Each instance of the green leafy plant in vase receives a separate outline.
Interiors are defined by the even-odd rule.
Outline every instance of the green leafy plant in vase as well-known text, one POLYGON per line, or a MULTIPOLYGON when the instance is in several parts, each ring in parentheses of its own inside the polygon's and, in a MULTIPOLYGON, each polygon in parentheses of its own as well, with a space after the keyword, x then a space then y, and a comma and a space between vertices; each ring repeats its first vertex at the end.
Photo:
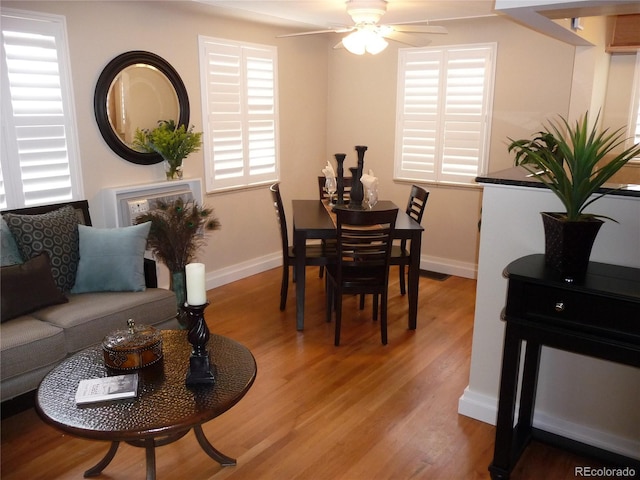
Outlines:
POLYGON ((134 139, 132 144, 134 148, 144 152, 159 154, 165 162, 167 179, 182 178, 182 165, 185 158, 192 153, 199 150, 202 144, 202 132, 194 132, 194 127, 192 126, 188 129, 183 125, 177 126, 173 120, 160 120, 157 127, 153 129, 136 129, 134 139))
MULTIPOLYGON (((195 201, 179 198, 171 202, 158 201, 154 208, 142 214, 136 218, 136 224, 151 222, 151 226, 147 239, 147 247, 157 259, 166 265, 170 272, 171 289, 176 294, 178 310, 182 307, 186 299, 185 268, 187 264, 193 261, 198 250, 206 244, 205 231, 219 230, 221 226, 220 222, 214 215, 213 209, 198 205, 195 201)), ((182 327, 186 327, 186 320, 179 314, 179 319, 182 327)))
POLYGON ((640 156, 640 143, 622 150, 625 142, 624 127, 611 131, 607 128, 599 130, 597 126, 599 119, 597 115, 593 126, 589 126, 588 112, 573 124, 561 116, 535 135, 532 139, 512 140, 508 148, 509 152, 515 152, 515 165, 521 165, 551 190, 561 200, 566 212, 541 212, 545 233, 545 256, 547 264, 559 272, 566 281, 580 280, 586 272, 593 243, 602 224, 602 218, 615 220, 605 216, 585 212, 586 207, 616 189, 603 187, 608 180, 633 158, 640 156))

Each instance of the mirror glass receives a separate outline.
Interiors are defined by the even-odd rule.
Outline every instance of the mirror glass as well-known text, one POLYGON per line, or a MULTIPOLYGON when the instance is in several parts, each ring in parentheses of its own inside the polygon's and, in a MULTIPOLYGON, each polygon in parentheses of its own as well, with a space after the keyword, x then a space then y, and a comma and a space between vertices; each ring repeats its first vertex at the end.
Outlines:
POLYGON ((94 109, 99 129, 104 139, 114 152, 126 160, 134 163, 147 165, 163 162, 159 154, 140 152, 131 147, 136 129, 154 129, 160 120, 174 120, 179 125, 188 126, 189 116, 189 103, 186 89, 180 77, 170 64, 160 57, 150 52, 132 51, 118 56, 107 65, 98 79, 94 99, 94 109))
POLYGON ((178 123, 180 108, 174 87, 166 76, 156 68, 147 64, 135 64, 124 69, 116 76, 109 89, 107 97, 107 112, 110 125, 120 140, 131 148, 136 129, 152 129, 156 127, 158 120, 173 120, 178 123))

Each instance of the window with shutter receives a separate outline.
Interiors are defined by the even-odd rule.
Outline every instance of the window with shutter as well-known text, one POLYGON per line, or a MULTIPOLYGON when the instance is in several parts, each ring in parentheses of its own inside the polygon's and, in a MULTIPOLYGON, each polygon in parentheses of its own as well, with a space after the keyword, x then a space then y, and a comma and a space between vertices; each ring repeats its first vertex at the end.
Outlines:
POLYGON ((458 183, 470 183, 485 170, 487 164, 493 91, 496 44, 483 44, 466 46, 399 49, 395 164, 395 178, 404 180, 458 183))
POLYGON ((2 9, 2 141, 0 208, 14 208, 82 199, 82 192, 74 110, 64 17, 2 9))
POLYGON ((269 183, 278 180, 279 166, 278 149, 277 52, 275 47, 237 42, 200 36, 200 50, 201 86, 204 136, 203 140, 207 191, 209 192, 269 183))

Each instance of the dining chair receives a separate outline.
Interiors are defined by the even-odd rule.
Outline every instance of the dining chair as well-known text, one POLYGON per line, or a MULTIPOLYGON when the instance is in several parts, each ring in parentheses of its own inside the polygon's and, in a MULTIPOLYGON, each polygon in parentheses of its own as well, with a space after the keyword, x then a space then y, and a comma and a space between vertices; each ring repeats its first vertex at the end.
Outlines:
MULTIPOLYGON (((324 200, 329 198, 329 196, 325 189, 325 183, 326 177, 322 175, 318 176, 319 198, 320 200, 324 200)), ((343 196, 343 200, 348 203, 350 197, 350 193, 352 185, 352 177, 343 177, 344 192, 343 196)), ((335 249, 335 239, 323 239, 322 242, 326 247, 331 249, 335 249)), ((324 266, 321 266, 319 270, 319 277, 322 278, 324 273, 324 266)), ((337 200, 337 192, 335 195, 337 200)))
MULTIPOLYGON (((416 185, 412 185, 406 209, 406 214, 408 215, 418 223, 421 223, 430 192, 416 185)), ((410 263, 410 257, 407 239, 402 239, 399 244, 393 244, 391 251, 391 265, 398 265, 399 269, 400 291, 402 295, 406 295, 405 269, 410 263)))
POLYGON ((332 313, 335 306, 335 345, 339 346, 342 317, 342 296, 346 294, 374 294, 373 311, 374 321, 378 317, 378 297, 381 297, 380 313, 381 339, 383 344, 387 344, 387 308, 390 255, 398 208, 386 210, 359 210, 337 209, 337 249, 335 262, 326 265, 327 288, 326 309, 327 321, 331 321, 332 313))
MULTIPOLYGON (((270 186, 270 190, 272 197, 280 229, 282 253, 283 258, 281 287, 280 298, 280 310, 283 311, 286 307, 289 279, 289 268, 295 266, 296 256, 294 249, 289 244, 286 218, 278 182, 270 186)), ((315 266, 325 266, 331 259, 335 257, 335 250, 320 244, 310 244, 306 246, 305 264, 315 266)), ((293 282, 296 280, 294 275, 293 282)))
MULTIPOLYGON (((328 194, 325 189, 325 183, 326 177, 323 175, 319 176, 318 175, 319 198, 323 200, 328 198, 328 194)), ((352 177, 343 177, 344 192, 343 199, 348 202, 352 185, 352 177)), ((337 199, 337 193, 333 195, 335 195, 337 199)))

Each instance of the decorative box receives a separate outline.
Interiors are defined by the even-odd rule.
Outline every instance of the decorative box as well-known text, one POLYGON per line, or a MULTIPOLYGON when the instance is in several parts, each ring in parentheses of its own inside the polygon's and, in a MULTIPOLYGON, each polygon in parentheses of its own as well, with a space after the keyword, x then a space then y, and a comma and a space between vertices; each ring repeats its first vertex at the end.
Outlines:
POLYGON ((116 370, 133 370, 151 365, 161 360, 163 356, 162 345, 162 337, 161 332, 151 326, 142 325, 137 327, 132 320, 128 319, 128 329, 119 330, 112 332, 105 337, 103 341, 103 350, 105 365, 116 370))

